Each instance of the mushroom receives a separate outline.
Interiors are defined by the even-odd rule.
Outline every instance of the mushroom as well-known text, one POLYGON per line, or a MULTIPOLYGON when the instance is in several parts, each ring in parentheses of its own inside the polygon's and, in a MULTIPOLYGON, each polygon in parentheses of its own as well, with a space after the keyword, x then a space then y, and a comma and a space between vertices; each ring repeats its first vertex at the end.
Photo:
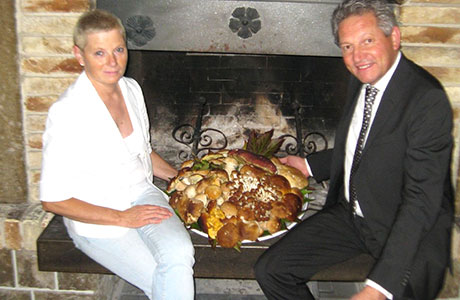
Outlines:
POLYGON ((291 187, 289 181, 284 177, 280 175, 271 175, 273 176, 269 176, 268 179, 267 183, 277 190, 281 192, 283 195, 288 192, 290 191, 291 187))
POLYGON ((260 224, 262 229, 267 231, 271 234, 273 234, 277 232, 281 229, 281 226, 280 219, 276 217, 272 216, 271 216, 269 220, 264 222, 261 222, 260 224))
POLYGON ((204 208, 204 206, 203 202, 196 200, 193 199, 188 202, 187 208, 186 219, 186 223, 189 224, 195 223, 201 215, 202 212, 204 208))
POLYGON ((185 196, 183 192, 181 192, 175 191, 171 197, 169 202, 172 208, 175 209, 178 214, 183 221, 186 222, 187 218, 188 202, 191 200, 185 196))
POLYGON ((235 224, 231 223, 227 223, 218 230, 217 235, 217 240, 218 244, 222 246, 224 248, 234 248, 241 239, 240 238, 238 227, 235 224))
POLYGON ((221 196, 222 192, 221 188, 219 186, 215 185, 210 185, 205 188, 205 193, 207 197, 211 200, 216 200, 221 196))
POLYGON ((263 231, 257 222, 253 221, 247 222, 242 221, 238 223, 238 228, 240 236, 242 240, 248 240, 255 241, 261 235, 262 235, 263 231))
POLYGON ((235 204, 232 203, 228 201, 225 201, 220 207, 221 209, 224 213, 227 218, 229 218, 237 215, 238 211, 238 209, 235 204))

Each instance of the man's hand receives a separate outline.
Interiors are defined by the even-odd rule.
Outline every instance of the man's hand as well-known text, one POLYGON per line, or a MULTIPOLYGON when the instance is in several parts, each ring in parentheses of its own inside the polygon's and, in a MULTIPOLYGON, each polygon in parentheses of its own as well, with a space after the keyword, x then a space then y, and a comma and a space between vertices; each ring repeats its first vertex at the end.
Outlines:
POLYGON ((376 289, 372 287, 368 286, 365 286, 360 292, 354 295, 349 299, 352 300, 385 300, 386 298, 383 294, 376 289))
POLYGON ((291 156, 284 157, 279 159, 282 163, 296 168, 300 170, 305 176, 309 177, 310 175, 308 172, 305 160, 304 158, 298 156, 294 156, 290 155, 291 156))

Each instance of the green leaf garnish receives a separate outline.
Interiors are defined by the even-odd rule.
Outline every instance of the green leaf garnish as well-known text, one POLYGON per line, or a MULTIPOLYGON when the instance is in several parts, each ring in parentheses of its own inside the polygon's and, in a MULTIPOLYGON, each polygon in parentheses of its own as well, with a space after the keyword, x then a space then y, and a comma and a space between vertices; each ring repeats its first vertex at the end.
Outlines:
POLYGON ((200 170, 208 170, 209 168, 209 162, 205 160, 196 160, 193 166, 192 165, 192 169, 193 171, 200 170))
POLYGON ((190 227, 191 229, 195 229, 201 231, 203 231, 201 227, 198 222, 195 222, 191 224, 190 227))
POLYGON ((313 192, 312 190, 308 189, 308 187, 303 187, 305 188, 301 189, 301 193, 305 196, 313 192))
POLYGON ((208 161, 206 160, 195 160, 195 162, 192 167, 191 169, 194 171, 203 170, 212 170, 219 169, 223 169, 225 168, 221 165, 216 164, 208 161))
POLYGON ((181 221, 185 224, 184 220, 182 220, 181 216, 180 216, 178 211, 176 210, 178 209, 174 209, 175 214, 178 216, 181 221))
POLYGON ((287 228, 287 224, 285 223, 289 222, 291 222, 285 219, 280 219, 280 230, 286 230, 287 228))
POLYGON ((161 190, 169 197, 170 197, 177 191, 175 189, 169 192, 165 191, 167 190, 161 190))
POLYGON ((268 231, 268 230, 264 230, 264 231, 261 236, 267 236, 272 234, 268 231))
POLYGON ((244 144, 243 149, 251 152, 257 154, 264 156, 267 158, 271 158, 275 153, 279 151, 285 139, 281 138, 272 139, 274 131, 274 129, 270 130, 260 134, 253 130, 250 131, 248 139, 244 144))
POLYGON ((240 253, 241 253, 241 243, 242 245, 241 241, 236 242, 238 243, 232 248, 234 249, 240 253))

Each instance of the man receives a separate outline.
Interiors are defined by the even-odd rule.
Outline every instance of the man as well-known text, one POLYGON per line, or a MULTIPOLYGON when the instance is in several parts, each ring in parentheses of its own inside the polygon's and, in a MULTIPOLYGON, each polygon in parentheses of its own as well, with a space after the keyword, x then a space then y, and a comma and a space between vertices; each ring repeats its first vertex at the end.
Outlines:
POLYGON ((333 13, 332 24, 335 40, 342 52, 344 63, 352 75, 348 91, 348 99, 336 132, 334 149, 310 155, 305 159, 293 156, 284 157, 283 162, 298 168, 318 181, 330 179, 330 187, 324 209, 295 227, 261 256, 255 267, 256 278, 268 299, 314 299, 305 283, 318 271, 363 253, 371 254, 377 261, 368 274, 365 287, 351 299, 434 299, 442 286, 445 271, 450 259, 450 230, 453 218, 452 192, 449 172, 452 143, 452 112, 448 99, 439 82, 429 74, 402 55, 400 51, 400 33, 391 6, 381 0, 345 0, 333 13), (367 85, 370 90, 365 97, 367 85))

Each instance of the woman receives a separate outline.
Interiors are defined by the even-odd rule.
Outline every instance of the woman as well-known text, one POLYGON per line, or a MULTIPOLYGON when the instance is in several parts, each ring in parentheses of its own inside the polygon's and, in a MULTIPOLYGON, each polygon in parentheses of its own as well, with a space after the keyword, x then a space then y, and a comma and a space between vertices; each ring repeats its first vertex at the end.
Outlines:
POLYGON ((176 175, 177 171, 152 150, 150 143, 149 124, 142 92, 136 81, 123 76, 127 62, 127 53, 125 31, 119 19, 105 11, 95 10, 81 16, 74 31, 74 56, 85 69, 78 78, 50 108, 45 132, 43 138, 43 155, 40 199, 45 210, 64 216, 65 225, 76 246, 96 261, 124 279, 142 289, 150 299, 194 299, 193 276, 194 250, 188 233, 169 205, 167 196, 151 183, 153 176, 168 180, 176 175))

